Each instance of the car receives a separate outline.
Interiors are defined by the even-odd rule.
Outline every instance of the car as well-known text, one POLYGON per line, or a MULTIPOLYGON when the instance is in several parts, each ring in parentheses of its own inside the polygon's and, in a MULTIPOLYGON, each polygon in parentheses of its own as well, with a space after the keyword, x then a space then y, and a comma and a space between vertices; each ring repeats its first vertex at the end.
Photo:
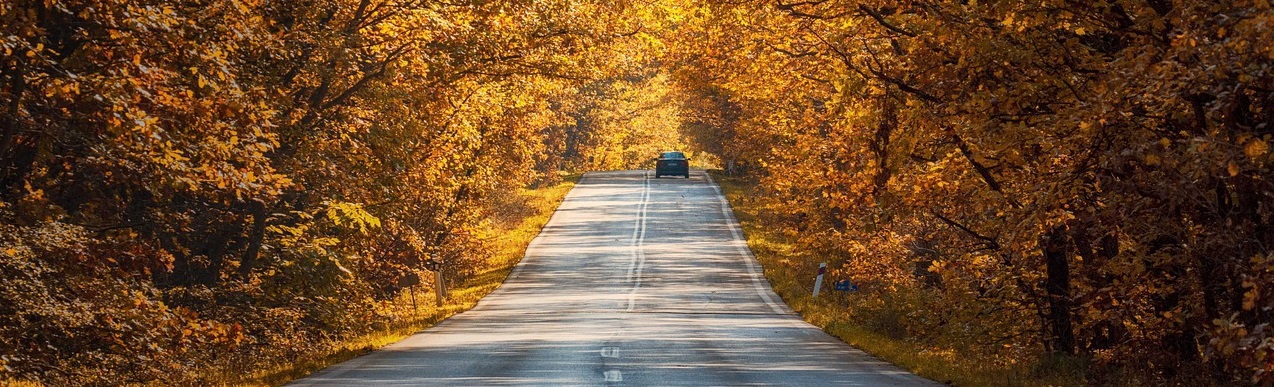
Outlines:
POLYGON ((656 159, 655 176, 657 178, 664 176, 681 176, 689 179, 689 161, 683 152, 677 151, 667 151, 661 153, 659 157, 656 159))

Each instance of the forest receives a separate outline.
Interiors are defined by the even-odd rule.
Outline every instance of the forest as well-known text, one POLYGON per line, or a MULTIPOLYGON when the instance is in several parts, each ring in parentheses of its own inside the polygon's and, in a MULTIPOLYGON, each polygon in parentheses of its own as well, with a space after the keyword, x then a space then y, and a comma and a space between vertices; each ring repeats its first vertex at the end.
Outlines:
POLYGON ((1073 384, 1274 384, 1274 155, 1274 10, 1268 0, 942 1, 822 0, 656 0, 630 3, 593 0, 7 0, 0 7, 0 380, 52 385, 215 384, 228 373, 328 349, 331 343, 396 323, 386 305, 405 296, 436 262, 458 280, 481 274, 494 249, 488 237, 519 189, 556 185, 564 172, 646 168, 655 151, 678 148, 754 187, 748 204, 763 209, 762 222, 861 287, 844 320, 936 352, 956 352, 989 365, 1080 363, 1073 384))

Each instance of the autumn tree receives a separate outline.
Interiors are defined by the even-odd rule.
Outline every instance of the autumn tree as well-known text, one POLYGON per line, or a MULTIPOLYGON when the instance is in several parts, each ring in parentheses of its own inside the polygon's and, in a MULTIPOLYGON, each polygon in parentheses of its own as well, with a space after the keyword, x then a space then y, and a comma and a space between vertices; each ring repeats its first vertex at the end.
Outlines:
POLYGON ((1269 58, 1264 24, 1273 15, 1265 2, 996 2, 986 3, 818 1, 696 5, 703 22, 683 38, 696 44, 686 52, 679 82, 702 95, 724 95, 723 103, 697 105, 698 116, 739 118, 721 121, 723 137, 752 137, 721 149, 757 166, 760 184, 773 196, 777 222, 800 232, 808 243, 843 264, 842 271, 876 290, 861 306, 860 322, 895 329, 936 346, 985 351, 1001 359, 1032 359, 1048 353, 1079 355, 1092 361, 1089 377, 1101 383, 1106 368, 1137 367, 1153 378, 1189 381, 1191 370, 1207 370, 1215 381, 1269 382, 1267 307, 1268 224, 1269 58), (907 316, 896 321, 870 321, 881 316, 907 316))
POLYGON ((457 277, 476 271, 487 251, 479 235, 499 196, 557 173, 556 135, 574 113, 559 104, 596 79, 617 79, 649 63, 635 53, 652 44, 647 27, 660 24, 660 14, 622 4, 580 1, 443 2, 400 0, 54 2, 20 0, 0 4, 0 213, 3 285, 0 289, 0 376, 72 385, 162 381, 197 384, 214 371, 317 352, 333 340, 393 322, 376 305, 401 293, 401 278, 421 273, 424 261, 438 256, 457 277))

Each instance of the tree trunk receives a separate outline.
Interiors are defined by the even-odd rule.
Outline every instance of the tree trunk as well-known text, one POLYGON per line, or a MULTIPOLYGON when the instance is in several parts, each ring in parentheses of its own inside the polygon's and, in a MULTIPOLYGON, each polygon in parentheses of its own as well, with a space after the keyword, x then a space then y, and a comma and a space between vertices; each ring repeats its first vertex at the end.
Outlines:
POLYGON ((891 177, 891 171, 888 164, 891 135, 897 124, 897 109, 891 94, 887 93, 881 96, 881 115, 873 141, 869 142, 869 146, 876 159, 876 173, 873 179, 872 195, 879 195, 883 193, 891 177))
POLYGON ((245 277, 250 274, 256 263, 263 241, 267 215, 266 206, 264 202, 258 199, 251 201, 253 221, 252 225, 248 238, 248 247, 244 254, 239 267, 240 275, 245 277))
POLYGON ((1050 348, 1054 353, 1069 354, 1074 354, 1075 348, 1075 340, 1071 317, 1072 301, 1070 295, 1070 270, 1067 251, 1066 228, 1062 224, 1054 227, 1051 231, 1041 239, 1041 246, 1047 266, 1046 289, 1048 294, 1049 308, 1047 318, 1048 330, 1051 334, 1050 341, 1050 348))

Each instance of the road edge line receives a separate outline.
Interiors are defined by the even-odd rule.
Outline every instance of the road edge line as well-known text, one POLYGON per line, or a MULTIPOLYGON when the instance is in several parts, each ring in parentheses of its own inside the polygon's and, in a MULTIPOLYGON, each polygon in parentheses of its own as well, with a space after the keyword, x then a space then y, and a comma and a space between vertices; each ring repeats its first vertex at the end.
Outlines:
POLYGON ((733 239, 732 243, 743 260, 753 283, 753 287, 765 303, 777 314, 794 315, 785 305, 781 306, 772 299, 771 294, 777 297, 767 284, 762 284, 761 278, 765 276, 757 270, 759 262, 748 246, 746 240, 743 236, 741 225, 735 216, 729 203, 724 194, 709 172, 703 171, 718 200, 720 209, 725 219, 733 239))
POLYGON ((577 195, 577 189, 584 185, 589 176, 593 172, 587 172, 581 175, 579 179, 571 189, 563 198, 537 234, 528 244, 521 257, 507 276, 496 288, 479 299, 472 308, 460 313, 479 311, 484 309, 490 302, 485 302, 491 296, 504 291, 506 282, 520 277, 532 255, 532 250, 538 250, 546 231, 550 229, 554 224, 562 203, 566 203, 571 197, 577 195))

